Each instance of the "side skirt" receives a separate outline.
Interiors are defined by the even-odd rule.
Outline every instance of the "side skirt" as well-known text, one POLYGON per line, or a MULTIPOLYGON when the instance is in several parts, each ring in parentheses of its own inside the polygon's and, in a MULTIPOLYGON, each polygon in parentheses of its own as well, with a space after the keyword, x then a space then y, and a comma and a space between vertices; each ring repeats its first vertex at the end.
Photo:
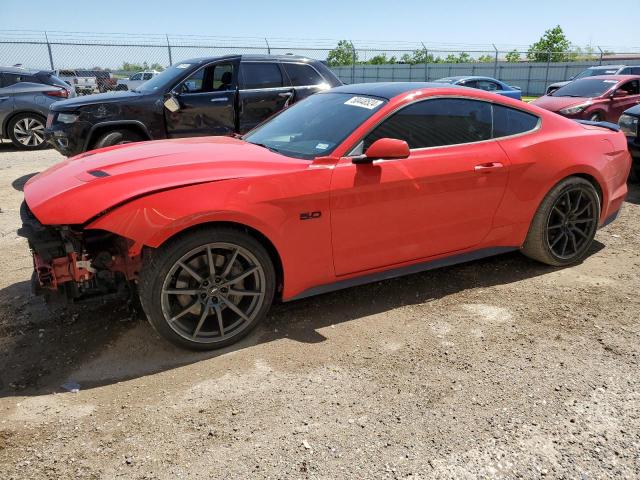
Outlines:
POLYGON ((421 272, 472 261, 487 257, 509 252, 519 250, 519 247, 492 247, 428 261, 420 263, 364 275, 310 288, 289 299, 285 300, 286 302, 347 288, 421 272))

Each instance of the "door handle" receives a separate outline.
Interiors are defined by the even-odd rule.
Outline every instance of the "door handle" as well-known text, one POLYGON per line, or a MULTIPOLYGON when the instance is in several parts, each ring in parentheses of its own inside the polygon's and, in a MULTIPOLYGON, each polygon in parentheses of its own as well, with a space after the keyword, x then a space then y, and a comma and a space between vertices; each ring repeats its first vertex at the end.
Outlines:
POLYGON ((279 96, 284 98, 285 97, 290 97, 292 94, 292 92, 284 92, 282 93, 278 93, 278 97, 279 96))
POLYGON ((214 98, 210 99, 210 102, 224 102, 228 101, 228 97, 223 97, 225 98, 214 98))
POLYGON ((490 162, 481 164, 475 166, 474 169, 477 172, 489 172, 496 169, 504 167, 504 165, 500 162, 490 162))

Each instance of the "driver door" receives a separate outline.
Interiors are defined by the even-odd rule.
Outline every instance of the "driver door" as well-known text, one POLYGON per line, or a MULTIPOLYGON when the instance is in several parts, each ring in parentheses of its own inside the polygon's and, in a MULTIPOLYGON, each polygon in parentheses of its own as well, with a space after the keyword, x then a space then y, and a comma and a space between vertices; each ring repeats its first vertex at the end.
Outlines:
POLYGON ((235 109, 237 90, 237 81, 238 61, 225 61, 211 64, 202 67, 181 82, 172 92, 181 107, 173 113, 164 107, 164 112, 167 130, 168 138, 216 135, 229 135, 235 132, 236 120, 235 109))
POLYGON ((622 84, 617 90, 621 90, 627 93, 627 96, 621 97, 612 97, 610 100, 609 114, 607 120, 616 123, 624 111, 640 103, 640 80, 632 80, 622 84))

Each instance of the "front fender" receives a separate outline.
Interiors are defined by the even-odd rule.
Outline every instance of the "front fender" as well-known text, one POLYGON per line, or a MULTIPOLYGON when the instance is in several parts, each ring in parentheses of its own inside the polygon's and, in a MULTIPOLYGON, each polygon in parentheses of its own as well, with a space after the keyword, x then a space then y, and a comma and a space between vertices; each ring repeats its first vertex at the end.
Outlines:
POLYGON ((132 256, 139 255, 144 246, 157 248, 176 235, 192 227, 217 222, 230 222, 246 226, 259 232, 273 244, 281 259, 285 280, 283 298, 289 298, 314 285, 326 283, 334 278, 331 245, 328 184, 330 180, 331 170, 306 170, 287 178, 272 177, 270 181, 250 179, 237 179, 193 185, 154 193, 130 201, 107 212, 85 226, 85 229, 98 229, 108 231, 134 241, 129 252, 132 256), (302 221, 301 212, 321 212, 320 216, 309 221, 302 221))

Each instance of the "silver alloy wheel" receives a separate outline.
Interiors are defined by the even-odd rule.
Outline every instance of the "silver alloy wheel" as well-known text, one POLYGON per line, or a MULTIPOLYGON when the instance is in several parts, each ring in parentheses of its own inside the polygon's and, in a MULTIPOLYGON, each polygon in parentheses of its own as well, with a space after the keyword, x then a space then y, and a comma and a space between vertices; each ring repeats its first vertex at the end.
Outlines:
POLYGON ((257 259, 249 250, 234 244, 219 242, 201 246, 185 254, 171 267, 162 285, 161 308, 166 322, 176 333, 189 341, 203 343, 213 343, 225 340, 240 333, 252 323, 263 305, 266 291, 266 279, 263 267, 257 259))
POLYGON ((26 117, 17 121, 13 129, 14 136, 18 142, 27 147, 36 147, 41 145, 44 141, 44 130, 45 126, 43 122, 36 118, 30 117, 26 117))

